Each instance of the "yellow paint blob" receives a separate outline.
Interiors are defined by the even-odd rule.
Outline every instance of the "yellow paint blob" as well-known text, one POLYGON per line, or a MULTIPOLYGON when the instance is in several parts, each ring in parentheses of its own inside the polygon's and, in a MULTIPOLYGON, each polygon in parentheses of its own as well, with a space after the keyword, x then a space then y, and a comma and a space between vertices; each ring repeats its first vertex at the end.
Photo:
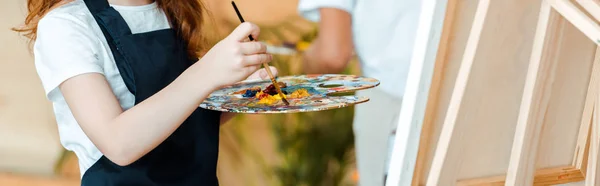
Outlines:
POLYGON ((309 97, 310 95, 306 89, 299 89, 295 91, 291 94, 290 93, 290 98, 298 98, 309 97))
MULTIPOLYGON (((259 98, 258 104, 262 104, 271 105, 277 102, 282 99, 280 95, 278 94, 271 96, 273 95, 269 95, 263 92, 258 92, 255 97, 258 98, 259 98)), ((298 98, 309 97, 310 95, 306 89, 299 89, 291 93, 289 96, 291 98, 298 98)), ((288 96, 284 95, 285 98, 288 98, 288 96)))

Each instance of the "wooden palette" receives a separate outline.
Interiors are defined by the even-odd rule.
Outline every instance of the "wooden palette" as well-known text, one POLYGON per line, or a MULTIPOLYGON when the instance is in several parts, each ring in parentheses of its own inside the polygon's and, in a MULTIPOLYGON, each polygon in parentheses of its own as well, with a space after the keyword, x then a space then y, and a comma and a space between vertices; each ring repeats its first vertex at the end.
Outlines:
POLYGON ((199 106, 202 108, 224 112, 247 113, 285 113, 308 112, 335 109, 362 103, 369 101, 369 98, 350 95, 335 96, 334 94, 341 93, 349 93, 360 90, 376 87, 380 83, 377 79, 352 75, 330 74, 319 74, 315 75, 308 75, 288 76, 277 78, 278 82, 284 83, 288 86, 281 90, 285 92, 292 92, 298 89, 306 89, 311 95, 303 98, 288 98, 290 105, 286 105, 279 101, 273 104, 259 104, 259 99, 255 97, 243 97, 239 92, 254 87, 259 87, 263 90, 272 83, 270 80, 258 80, 245 81, 229 86, 225 87, 214 92, 199 106))

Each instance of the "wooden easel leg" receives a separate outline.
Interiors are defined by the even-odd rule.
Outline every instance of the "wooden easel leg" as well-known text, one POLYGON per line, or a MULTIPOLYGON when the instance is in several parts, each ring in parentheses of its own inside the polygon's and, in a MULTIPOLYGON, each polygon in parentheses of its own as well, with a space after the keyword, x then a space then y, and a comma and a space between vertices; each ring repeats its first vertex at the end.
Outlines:
POLYGON ((599 148, 598 137, 597 133, 599 132, 598 129, 598 113, 599 109, 595 106, 592 122, 591 136, 590 141, 591 141, 590 148, 587 165, 587 170, 585 178, 585 185, 587 186, 591 186, 598 185, 597 176, 596 177, 598 166, 598 152, 599 148))
POLYGON ((473 24, 466 47, 464 56, 456 80, 455 85, 446 115, 443 128, 441 132, 432 162, 431 168, 427 180, 427 186, 432 186, 453 184, 456 180, 456 172, 450 171, 448 167, 456 167, 458 163, 457 160, 460 158, 458 153, 462 142, 460 138, 463 134, 459 133, 464 130, 464 126, 457 122, 458 117, 462 102, 471 72, 475 55, 483 28, 487 13, 490 7, 490 0, 481 0, 478 5, 473 24))
POLYGON ((517 123, 505 185, 510 186, 532 185, 535 174, 535 162, 543 124, 545 115, 549 102, 552 85, 557 64, 557 60, 553 57, 558 47, 560 38, 556 37, 561 30, 563 23, 557 13, 553 11, 549 4, 543 1, 542 4, 530 62, 517 123))
POLYGON ((411 186, 419 186, 424 185, 421 180, 425 172, 425 164, 427 160, 434 131, 435 120, 438 108, 437 104, 438 104, 443 81, 445 68, 447 61, 447 54, 450 53, 451 42, 451 38, 453 31, 454 20, 456 16, 457 5, 462 2, 459 0, 448 0, 446 7, 446 12, 440 40, 436 57, 435 65, 433 69, 433 75, 430 88, 424 117, 420 137, 417 155, 416 162, 412 179, 411 186))
POLYGON ((388 186, 407 186, 411 184, 416 164, 419 148, 419 143, 423 120, 426 114, 428 99, 428 94, 423 94, 423 92, 429 92, 432 85, 432 78, 436 77, 434 68, 440 66, 436 64, 438 54, 445 53, 448 34, 443 35, 441 31, 444 27, 444 21, 449 20, 445 18, 448 3, 454 3, 455 1, 448 2, 447 0, 421 0, 421 10, 413 54, 407 80, 402 106, 398 120, 396 138, 394 144, 392 156, 389 165, 389 170, 385 185, 388 186))
MULTIPOLYGON (((593 113, 591 123, 591 132, 589 137, 590 141, 589 152, 585 182, 585 186, 596 186, 600 185, 600 170, 599 172, 600 155, 600 107, 599 109, 600 103, 600 99, 596 96, 600 96, 600 94, 596 91, 594 96, 596 97, 594 103, 593 113)), ((600 48, 599 46, 596 52, 595 64, 600 61, 600 48)))
POLYGON ((572 164, 576 168, 581 170, 583 174, 587 174, 586 173, 587 160, 589 152, 590 134, 592 119, 593 111, 595 106, 596 100, 599 94, 600 84, 600 47, 598 47, 596 51, 596 55, 593 63, 592 72, 586 95, 586 99, 584 105, 584 109, 582 114, 580 127, 578 135, 577 143, 572 164))

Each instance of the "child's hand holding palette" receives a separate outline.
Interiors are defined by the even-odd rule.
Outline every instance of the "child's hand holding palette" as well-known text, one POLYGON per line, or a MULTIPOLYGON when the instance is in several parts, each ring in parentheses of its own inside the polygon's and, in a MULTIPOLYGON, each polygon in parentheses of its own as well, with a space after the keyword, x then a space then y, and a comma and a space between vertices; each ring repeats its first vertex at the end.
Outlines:
POLYGON ((325 110, 345 107, 356 104, 367 102, 370 98, 351 96, 335 96, 331 94, 346 93, 375 87, 379 85, 379 81, 375 79, 351 75, 324 74, 326 75, 311 75, 289 76, 278 78, 279 85, 286 99, 290 102, 289 106, 284 104, 272 84, 270 80, 250 81, 245 81, 223 88, 212 93, 200 106, 202 108, 226 112, 249 113, 284 113, 305 112, 325 110))

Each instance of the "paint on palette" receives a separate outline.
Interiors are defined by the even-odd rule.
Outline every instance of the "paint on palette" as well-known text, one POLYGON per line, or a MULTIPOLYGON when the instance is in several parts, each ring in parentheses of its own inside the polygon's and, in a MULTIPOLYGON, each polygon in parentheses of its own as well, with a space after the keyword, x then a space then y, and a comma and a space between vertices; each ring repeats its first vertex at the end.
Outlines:
POLYGON ((282 89, 290 103, 289 106, 282 103, 279 97, 274 94, 270 95, 269 100, 264 100, 265 95, 256 95, 265 90, 271 84, 271 80, 262 80, 244 81, 218 90, 212 93, 200 106, 202 108, 226 112, 247 113, 284 113, 305 112, 326 110, 340 108, 350 106, 356 104, 367 102, 370 98, 351 96, 332 96, 329 94, 351 92, 375 87, 379 85, 379 81, 373 78, 364 77, 352 75, 326 74, 321 75, 305 75, 281 77, 276 80, 283 84, 282 89), (290 95, 297 95, 304 90, 309 94, 298 98, 290 95))

